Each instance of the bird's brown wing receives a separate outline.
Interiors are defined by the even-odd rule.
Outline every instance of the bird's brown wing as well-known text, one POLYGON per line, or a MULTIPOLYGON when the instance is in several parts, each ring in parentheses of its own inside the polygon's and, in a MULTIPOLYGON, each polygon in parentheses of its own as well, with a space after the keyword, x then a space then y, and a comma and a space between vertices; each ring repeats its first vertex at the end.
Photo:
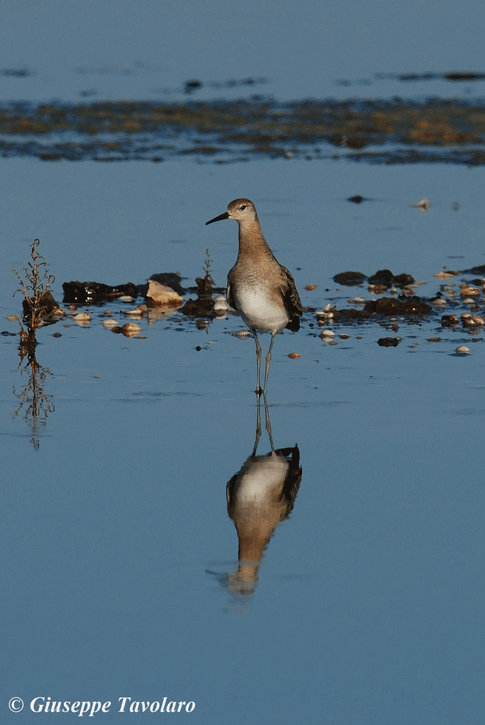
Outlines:
POLYGON ((294 280, 292 275, 283 265, 281 268, 285 278, 286 283, 283 295, 285 307, 290 317, 290 320, 286 327, 293 331, 298 331, 300 327, 300 319, 299 319, 303 312, 303 308, 294 280))
POLYGON ((226 294, 227 303, 235 310, 237 310, 235 301, 232 290, 233 286, 231 278, 233 270, 231 269, 229 273, 228 274, 226 294))

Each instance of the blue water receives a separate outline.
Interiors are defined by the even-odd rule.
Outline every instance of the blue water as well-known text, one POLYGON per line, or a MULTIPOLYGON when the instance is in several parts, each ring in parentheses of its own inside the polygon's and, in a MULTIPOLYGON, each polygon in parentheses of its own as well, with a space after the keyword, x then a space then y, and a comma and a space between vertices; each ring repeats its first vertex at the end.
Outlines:
MULTIPOLYGON (((226 485, 253 450, 256 421, 254 342, 233 336, 245 325, 234 315, 199 330, 179 312, 163 319, 141 319, 142 335, 129 339, 103 328, 104 308, 88 308, 93 321, 84 329, 69 318, 38 331, 36 386, 26 359, 19 365, 17 337, 0 337, 0 427, 2 458, 0 525, 3 556, 1 721, 16 723, 69 721, 80 714, 33 713, 31 700, 111 702, 110 711, 93 716, 104 723, 120 721, 120 697, 135 702, 194 701, 194 712, 178 714, 177 721, 201 723, 289 723, 473 725, 483 722, 483 454, 484 376, 483 333, 439 327, 440 313, 415 325, 399 319, 397 332, 377 324, 334 326, 336 346, 321 341, 315 315, 306 312, 300 333, 276 338, 267 396, 275 447, 299 446, 303 476, 291 517, 277 528, 267 548, 253 595, 239 596, 226 587, 228 575, 237 569, 237 534, 227 513, 226 485), (378 337, 401 336, 399 347, 380 348, 378 337), (21 714, 8 710, 14 696, 26 702, 21 714), (468 356, 455 355, 460 343, 471 348, 468 356)), ((208 247, 215 283, 221 287, 236 255, 236 223, 203 226, 237 196, 250 196, 256 203, 266 237, 280 261, 293 271, 304 305, 321 309, 330 302, 344 308, 355 294, 370 298, 369 290, 336 286, 332 276, 349 269, 369 274, 386 267, 425 282, 416 292, 430 298, 440 289, 436 272, 483 264, 483 169, 448 165, 369 166, 340 161, 260 160, 228 165, 198 164, 185 158, 161 163, 43 162, 27 159, 2 159, 1 331, 16 332, 19 326, 6 316, 21 313, 13 268, 23 271, 33 237, 56 278, 52 292, 61 303, 63 281, 91 279, 110 284, 141 283, 154 272, 180 271, 188 285, 202 273, 208 247), (425 196, 432 204, 426 214, 410 206, 425 196), (357 207, 346 200, 354 193, 370 199, 357 207)), ((96 97, 154 97, 157 88, 180 89, 190 76, 215 81, 253 76, 270 79, 255 90, 284 98, 362 93, 377 95, 404 84, 385 80, 343 88, 335 79, 371 78, 377 71, 481 70, 478 36, 483 10, 479 3, 389 6, 354 3, 312 5, 209 3, 39 3, 5 3, 0 10, 0 68, 26 67, 32 76, 0 76, 4 99, 79 99, 82 89, 95 88, 96 97)), ((107 305, 121 322, 129 303, 107 305)), ((241 92, 203 87, 200 97, 241 92)), ((139 712, 131 718, 154 720, 162 713, 139 712)), ((271 450, 264 427, 258 453, 271 450)))
POLYGON ((196 0, 175 1, 143 0, 141 5, 130 0, 86 0, 80 3, 69 0, 38 0, 34 2, 4 2, 0 8, 0 69, 22 71, 26 75, 0 75, 0 94, 7 100, 72 100, 104 98, 152 98, 181 95, 186 81, 199 80, 204 85, 194 96, 201 99, 257 94, 272 95, 280 100, 309 98, 387 97, 393 94, 408 96, 484 94, 485 81, 458 84, 440 80, 398 83, 388 75, 412 73, 445 73, 451 71, 483 71, 482 28, 485 18, 485 9, 481 0, 466 0, 458 5, 450 0, 433 0, 425 4, 416 0, 389 5, 365 0, 332 0, 323 4, 307 0, 297 3, 286 0, 246 1, 244 7, 234 0, 212 0, 202 5, 196 0), (249 79, 266 83, 228 88, 226 82, 249 79))

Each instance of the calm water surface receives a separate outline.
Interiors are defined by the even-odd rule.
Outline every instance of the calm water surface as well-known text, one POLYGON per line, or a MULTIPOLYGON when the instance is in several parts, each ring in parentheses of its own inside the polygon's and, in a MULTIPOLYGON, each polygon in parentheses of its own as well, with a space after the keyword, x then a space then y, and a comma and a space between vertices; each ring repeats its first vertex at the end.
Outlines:
MULTIPOLYGON (((86 329, 66 320, 38 332, 36 389, 39 417, 32 419, 33 380, 29 367, 19 363, 16 337, 2 337, 3 535, 4 551, 5 697, 99 700, 193 700, 195 722, 238 722, 324 718, 343 723, 424 721, 479 722, 483 692, 480 670, 482 494, 480 474, 483 463, 484 366, 482 335, 443 329, 440 342, 427 342, 439 327, 437 316, 418 325, 399 322, 400 346, 379 348, 377 338, 395 334, 374 324, 336 328, 338 345, 320 341, 315 317, 309 312, 299 334, 276 339, 268 399, 275 447, 299 446, 303 477, 290 519, 279 526, 267 549, 253 596, 228 590, 228 575, 237 569, 237 535, 226 509, 225 483, 240 469, 253 449, 256 421, 253 342, 230 335, 244 326, 237 317, 215 321, 203 332, 179 313, 153 322, 141 321, 143 339, 127 339, 102 328, 103 308, 91 308, 92 322, 86 329), (461 358, 453 352, 463 342, 472 354, 461 358)), ((188 164, 107 166, 4 161, 9 178, 2 299, 3 329, 17 331, 6 315, 21 308, 10 269, 27 263, 29 240, 37 235, 55 278, 54 295, 62 299, 61 280, 89 278, 107 282, 141 282, 154 271, 178 269, 190 282, 200 272, 209 246, 215 282, 222 285, 235 256, 236 224, 205 228, 203 222, 224 209, 226 200, 248 189, 258 204, 264 228, 279 257, 294 270, 305 305, 321 308, 330 301, 344 307, 355 290, 338 288, 330 277, 345 269, 406 271, 428 283, 418 290, 431 297, 440 287, 431 270, 482 263, 480 187, 482 171, 447 168, 368 169, 363 167, 263 162, 223 169, 188 164), (408 206, 424 188, 435 204, 426 215, 408 206), (377 200, 355 208, 343 196, 359 189, 377 200), (20 187, 29 203, 27 213, 19 214, 20 187), (309 282, 319 285, 313 292, 303 290, 309 282)), ((110 310, 123 321, 126 304, 115 302, 110 310)), ((267 453, 271 446, 264 430, 258 452, 267 453)), ((24 713, 25 723, 42 716, 24 713)), ((106 721, 120 716, 114 706, 106 721)))
MULTIPOLYGON (((177 715, 178 721, 201 723, 289 723, 472 725, 483 722, 483 430, 485 401, 483 333, 439 327, 440 312, 414 323, 399 319, 397 332, 375 322, 334 327, 336 346, 322 342, 315 314, 306 312, 300 333, 276 339, 267 398, 275 448, 299 447, 302 478, 290 517, 275 529, 256 579, 244 594, 231 585, 238 566, 238 534, 227 512, 226 485, 253 452, 256 424, 254 342, 233 335, 245 326, 236 316, 215 320, 203 331, 177 311, 169 317, 141 319, 142 335, 129 339, 102 328, 105 307, 90 307, 91 323, 82 328, 69 317, 39 331, 36 372, 18 357, 18 337, 0 337, 0 431, 2 443, 1 533, 2 541, 2 722, 29 723, 73 720, 78 714, 34 714, 29 706, 35 696, 60 701, 112 701, 110 712, 94 716, 104 723, 119 721, 119 697, 140 701, 194 701, 195 711, 177 715), (401 336, 398 347, 379 347, 378 338, 401 336), (26 701, 20 715, 7 709, 14 696, 26 701), (460 343, 471 348, 467 357, 454 353, 460 343)), ((431 299, 442 284, 433 275, 445 267, 460 270, 484 263, 483 170, 448 165, 378 166, 326 161, 262 160, 230 165, 198 164, 185 159, 159 164, 44 163, 30 159, 2 159, 1 331, 15 333, 19 326, 5 318, 22 307, 14 274, 27 265, 30 243, 35 237, 55 279, 53 294, 61 302, 63 281, 89 279, 110 284, 143 282, 154 272, 179 271, 188 286, 202 273, 208 247, 214 280, 221 288, 236 255, 237 227, 232 223, 204 227, 232 198, 245 195, 255 200, 266 237, 281 262, 293 271, 305 306, 319 310, 329 303, 345 308, 356 293, 369 300, 368 289, 336 286, 332 276, 349 269, 371 274, 384 267, 425 282, 416 292, 431 299), (409 206, 425 197, 432 203, 427 214, 409 206), (360 193, 369 200, 357 206, 346 199, 360 193)), ((215 48, 206 45, 209 32, 229 45, 234 36, 224 25, 224 9, 216 3, 196 21, 189 15, 187 43, 199 33, 206 55, 205 77, 217 80, 215 48)), ((111 42, 94 44, 91 58, 82 52, 76 35, 70 69, 121 61, 122 39, 132 37, 120 12, 114 15, 111 42)), ((29 67, 39 75, 1 78, 15 99, 21 81, 34 83, 55 67, 66 98, 59 58, 66 52, 63 39, 51 59, 19 52, 1 63, 29 67)), ((418 58, 422 69, 446 70, 439 39, 453 36, 468 69, 473 62, 473 43, 461 41, 457 24, 445 26, 441 17, 431 55, 418 58)), ((2 9, 13 26, 33 30, 33 20, 51 22, 56 3, 22 4, 2 9)), ((226 73, 223 78, 276 75, 261 55, 260 63, 226 73)), ((161 22, 159 7, 146 2, 147 18, 139 31, 146 27, 150 50, 161 22)), ((168 74, 167 87, 177 88, 197 67, 193 61, 168 74)), ((293 11, 287 7, 272 47, 283 42, 293 11)), ((427 15, 412 36, 417 48, 432 23, 427 15)), ((101 30, 85 11, 81 39, 93 27, 100 42, 101 30)), ((481 7, 468 3, 463 26, 477 19, 481 7)), ((125 322, 126 302, 109 305, 113 316, 125 322)), ((263 418, 260 455, 271 450, 263 418)), ((144 59, 139 41, 133 43, 129 61, 144 59)), ((120 88, 133 95, 133 77, 128 73, 120 88)), ((132 719, 162 719, 162 713, 137 713, 132 719)), ((357 60, 341 72, 356 79, 357 60)), ((409 70, 411 62, 402 49, 403 64, 393 70, 409 70)), ((98 94, 110 81, 96 74, 98 94)), ((470 281, 475 275, 457 275, 451 282, 470 281)), ((176 15, 175 5, 166 5, 167 18, 176 15)), ((460 315, 465 305, 443 311, 460 315)))

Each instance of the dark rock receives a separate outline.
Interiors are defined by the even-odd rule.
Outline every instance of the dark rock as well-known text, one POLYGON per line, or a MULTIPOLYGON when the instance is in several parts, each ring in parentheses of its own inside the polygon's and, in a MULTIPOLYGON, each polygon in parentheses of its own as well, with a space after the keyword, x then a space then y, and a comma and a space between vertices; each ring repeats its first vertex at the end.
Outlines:
POLYGON ((383 269, 378 271, 373 275, 368 278, 368 283, 373 285, 377 285, 389 287, 393 286, 394 282, 394 276, 391 271, 387 269, 383 269))
POLYGON ((412 276, 408 274, 402 273, 402 274, 395 276, 394 277, 394 282, 395 286, 399 287, 403 287, 414 284, 415 280, 412 276))
POLYGON ((365 274, 358 272, 347 271, 349 272, 339 273, 333 277, 334 281, 338 284, 349 286, 354 286, 362 284, 366 278, 365 274))
POLYGON ((474 274, 485 275, 485 265, 479 265, 467 270, 465 270, 461 273, 465 274, 474 274))
POLYGON ((380 338, 377 342, 379 346, 390 347, 397 347, 399 343, 401 340, 401 338, 395 338, 388 337, 384 338, 380 338))
POLYGON ((364 310, 371 314, 379 314, 389 316, 402 315, 400 316, 411 315, 422 315, 432 313, 432 307, 420 298, 414 296, 404 299, 386 298, 386 297, 375 300, 370 300, 365 303, 364 310))
POLYGON ((444 327, 452 327, 456 326, 460 323, 459 322, 458 318, 454 315, 443 315, 441 318, 441 325, 444 327))
POLYGON ((358 204, 362 203, 364 201, 364 197, 360 195, 356 195, 352 196, 347 199, 348 201, 353 203, 358 204))
POLYGON ((64 299, 64 303, 75 303, 98 302, 115 298, 126 295, 136 298, 138 295, 137 287, 132 283, 128 283, 123 285, 112 286, 101 283, 72 281, 67 283, 63 283, 64 299))
POLYGON ((213 310, 214 306, 213 300, 209 298, 200 298, 195 300, 189 299, 185 305, 181 308, 181 312, 190 317, 212 317, 214 314, 213 310))
POLYGON ((369 284, 390 287, 392 286, 403 287, 414 283, 414 278, 408 274, 402 274, 395 276, 389 269, 384 269, 378 271, 368 279, 369 284))
POLYGON ((338 310, 333 313, 335 321, 344 320, 350 320, 354 319, 359 320, 365 320, 370 317, 371 313, 367 311, 353 308, 338 310))

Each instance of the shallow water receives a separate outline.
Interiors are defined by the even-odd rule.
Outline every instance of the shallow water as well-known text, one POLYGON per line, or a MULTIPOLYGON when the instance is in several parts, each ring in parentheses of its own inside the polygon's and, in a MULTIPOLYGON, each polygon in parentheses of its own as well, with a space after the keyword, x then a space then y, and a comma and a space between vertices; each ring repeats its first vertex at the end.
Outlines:
POLYGON ((272 95, 280 102, 310 98, 345 98, 441 96, 477 97, 484 94, 484 78, 458 83, 445 79, 444 74, 455 71, 483 71, 482 28, 485 12, 480 0, 466 0, 458 6, 450 0, 434 0, 425 5, 416 0, 393 6, 392 12, 382 13, 382 5, 361 0, 331 0, 323 5, 307 0, 297 5, 289 0, 269 0, 263 4, 253 0, 247 0, 243 13, 236 0, 212 0, 201 8, 197 0, 185 0, 179 3, 144 0, 142 10, 128 0, 87 0, 82 4, 60 0, 39 0, 35 3, 6 1, 0 8, 0 82, 5 99, 38 101, 93 99, 130 99, 175 98, 185 95, 186 81, 197 80, 202 84, 190 95, 198 100, 245 97, 255 94, 272 95), (255 83, 242 84, 249 78, 255 83))
MULTIPOLYGON (((303 477, 291 517, 277 528, 263 560, 253 596, 228 592, 227 577, 237 569, 237 535, 226 510, 225 485, 252 452, 256 425, 254 345, 231 334, 244 327, 238 317, 214 321, 203 331, 178 311, 166 319, 140 321, 142 339, 115 335, 101 326, 106 307, 124 323, 125 302, 87 308, 93 318, 87 329, 65 319, 38 332, 37 362, 46 370, 35 429, 28 406, 33 394, 29 367, 18 367, 17 337, 2 337, 3 517, 6 590, 3 604, 10 664, 4 689, 28 700, 40 694, 63 700, 112 700, 115 720, 119 696, 150 701, 168 699, 196 701, 195 722, 224 722, 229 711, 237 720, 314 718, 321 713, 337 722, 439 720, 445 710, 453 721, 473 721, 483 702, 477 636, 483 585, 479 576, 483 505, 482 487, 483 333, 440 327, 441 310, 413 323, 398 319, 398 333, 371 320, 361 324, 334 324, 337 345, 323 343, 315 314, 306 312, 301 332, 276 339, 268 394, 275 447, 300 447, 303 477), (378 347, 378 338, 401 336, 397 348, 378 347), (468 345, 471 355, 456 356, 458 344, 468 345)), ((190 164, 109 166, 4 160, 10 178, 2 304, 5 330, 17 331, 5 317, 21 307, 9 269, 27 263, 29 238, 39 235, 42 252, 55 276, 54 295, 62 300, 61 282, 76 278, 141 283, 154 271, 178 269, 191 285, 201 270, 209 246, 214 280, 221 287, 235 256, 237 225, 228 223, 205 228, 205 220, 222 211, 227 199, 251 188, 267 236, 281 260, 293 269, 305 306, 321 309, 328 303, 344 309, 355 294, 370 298, 367 288, 339 288, 331 276, 350 267, 370 274, 383 266, 427 282, 417 292, 432 298, 442 283, 431 275, 445 266, 463 269, 482 262, 481 170, 458 167, 382 167, 264 161, 221 170, 190 164), (426 214, 408 205, 428 193, 433 205, 426 214), (355 206, 345 199, 356 190, 375 200, 355 206), (29 214, 20 215, 13 201, 22 188, 29 214)), ((259 453, 270 451, 264 427, 259 453)), ((462 302, 443 312, 462 313, 462 302)))
MULTIPOLYGON (((483 264, 483 168, 451 164, 374 165, 337 159, 264 158, 232 165, 200 164, 187 157, 154 163, 41 162, 32 158, 2 158, 1 332, 18 333, 18 324, 5 318, 22 310, 13 269, 23 272, 34 237, 55 279, 53 293, 62 306, 62 283, 72 280, 141 284, 155 272, 179 271, 188 287, 202 274, 208 248, 214 282, 221 288, 236 256, 237 226, 231 222, 204 227, 233 197, 248 196, 256 202, 264 232, 278 259, 292 271, 306 309, 300 332, 276 338, 268 390, 269 412, 275 448, 299 447, 302 478, 289 518, 277 526, 264 554, 258 575, 241 594, 233 584, 238 566, 238 537, 227 510, 226 485, 253 452, 257 419, 254 342, 234 335, 245 326, 236 315, 211 320, 204 330, 178 309, 165 316, 143 316, 139 336, 128 339, 101 326, 107 309, 122 324, 135 304, 113 301, 101 306, 79 306, 93 317, 85 328, 68 316, 37 331, 36 370, 19 358, 17 335, 0 336, 0 426, 3 479, 1 491, 3 665, 2 714, 6 722, 34 723, 50 719, 29 709, 35 696, 60 701, 112 701, 110 712, 95 715, 103 722, 117 722, 122 696, 137 701, 194 701, 196 708, 178 719, 199 723, 293 722, 472 724, 483 722, 482 613, 483 486, 484 332, 440 325, 443 314, 484 313, 483 293, 473 309, 459 294, 459 285, 482 275, 461 273, 444 281, 433 276, 444 268, 461 271, 483 264), (315 312, 328 305, 354 310, 351 298, 381 296, 363 287, 342 287, 332 277, 348 269, 370 275, 383 267, 425 283, 412 290, 429 301, 451 283, 456 296, 424 317, 330 322, 336 344, 324 342, 315 312), (21 715, 7 709, 13 696, 26 701, 21 715), (426 214, 411 206, 425 197, 431 202, 426 214), (384 337, 402 338, 395 348, 376 343, 384 337), (366 198, 360 205, 347 200, 357 193, 366 198), (470 348, 468 356, 455 353, 459 344, 470 348)), ((243 75, 270 76, 262 58, 243 75)), ((170 77, 172 88, 190 78, 188 65, 170 77)), ((263 415, 259 455, 271 451, 263 415)), ((89 66, 80 50, 70 66, 89 66)), ((203 20, 203 41, 217 4, 203 20)), ((10 84, 35 81, 28 78, 1 77, 10 84)), ((133 77, 127 73, 124 88, 129 98, 133 77)), ((156 719, 161 713, 139 712, 139 718, 156 719)), ((472 3, 465 23, 479 10, 472 3)), ((57 714, 60 722, 79 715, 57 714)), ((38 74, 50 65, 39 59, 38 74)), ((47 4, 36 8, 51 17, 47 4)), ((99 53, 88 64, 104 62, 99 53)), ((471 68, 472 42, 466 48, 471 68)))

